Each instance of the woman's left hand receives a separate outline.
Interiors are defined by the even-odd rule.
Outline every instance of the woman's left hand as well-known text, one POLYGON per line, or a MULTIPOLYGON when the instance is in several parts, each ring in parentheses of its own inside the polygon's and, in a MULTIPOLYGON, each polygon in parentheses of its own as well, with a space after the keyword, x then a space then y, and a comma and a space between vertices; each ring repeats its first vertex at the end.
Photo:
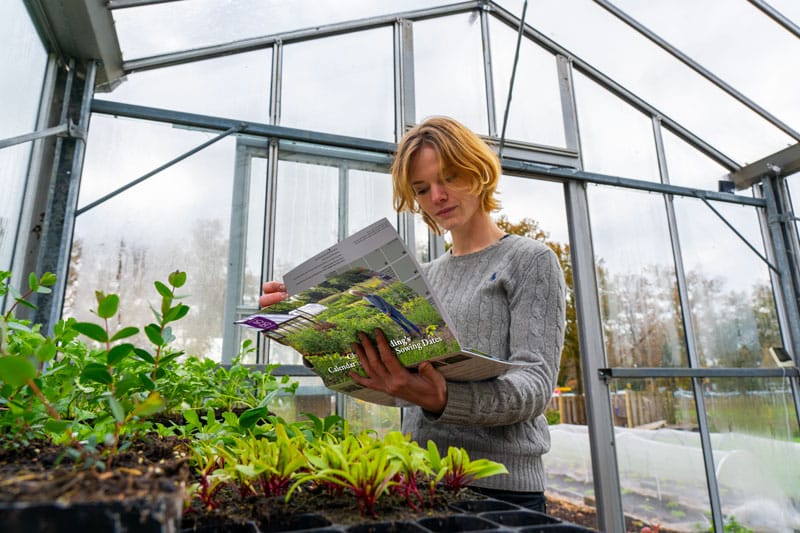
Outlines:
POLYGON ((349 376, 357 383, 368 388, 384 392, 392 396, 411 402, 434 414, 441 414, 447 402, 447 386, 445 378, 427 360, 419 365, 417 373, 412 373, 401 364, 393 352, 382 330, 375 329, 376 345, 372 342, 366 334, 359 332, 360 343, 354 343, 353 348, 366 372, 368 377, 363 377, 352 371, 349 376))

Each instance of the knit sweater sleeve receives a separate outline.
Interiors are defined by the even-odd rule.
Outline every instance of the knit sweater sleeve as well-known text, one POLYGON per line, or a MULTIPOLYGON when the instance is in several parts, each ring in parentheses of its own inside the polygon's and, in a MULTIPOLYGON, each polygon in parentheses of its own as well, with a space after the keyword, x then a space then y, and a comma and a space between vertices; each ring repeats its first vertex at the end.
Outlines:
POLYGON ((565 316, 565 284, 562 270, 554 252, 540 243, 526 243, 527 239, 517 239, 510 252, 495 256, 496 263, 489 267, 496 272, 500 288, 482 299, 479 305, 482 312, 476 329, 482 331, 481 336, 496 339, 481 347, 489 353, 513 361, 530 363, 521 369, 508 372, 492 380, 466 383, 448 382, 448 400, 444 412, 437 418, 426 412, 426 417, 446 424, 488 426, 506 426, 532 419, 543 413, 550 399, 556 382, 564 336, 565 316))

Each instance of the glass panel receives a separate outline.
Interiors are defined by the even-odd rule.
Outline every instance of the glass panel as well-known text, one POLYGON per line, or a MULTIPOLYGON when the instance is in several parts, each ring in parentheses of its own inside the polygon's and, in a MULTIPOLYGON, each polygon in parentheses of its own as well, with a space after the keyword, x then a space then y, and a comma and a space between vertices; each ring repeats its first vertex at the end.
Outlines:
POLYGON ((193 0, 189 2, 169 2, 135 8, 119 9, 112 11, 124 58, 129 59, 241 40, 260 36, 403 11, 407 11, 439 4, 442 0, 403 0, 402 5, 395 2, 376 2, 372 0, 339 0, 330 3, 317 0, 295 0, 288 2, 281 0, 238 0, 234 2, 220 2, 216 0, 193 0))
MULTIPOLYGON (((23 2, 17 0, 0 3, 0 48, 3 52, 0 56, 0 109, 0 140, 32 132, 36 129, 36 122, 47 58, 46 53, 30 20, 23 2)), ((0 150, 0 181, 3 191, 0 195, 0 269, 10 269, 14 243, 21 210, 32 143, 28 142, 0 150)), ((16 276, 26 276, 27 273, 18 272, 16 276)))
POLYGON ((660 181, 651 120, 628 105, 584 76, 576 73, 574 79, 578 118, 580 129, 583 170, 650 181, 660 181))
MULTIPOLYGON (((796 89, 800 84, 800 41, 749 2, 744 0, 709 0, 702 4, 702 16, 698 16, 698 5, 692 2, 641 2, 634 0, 615 0, 615 4, 624 10, 693 59, 774 115, 797 128, 800 123, 800 108, 797 104, 796 89), (711 43, 726 43, 726 46, 715 46, 711 43)), ((769 4, 779 8, 770 0, 769 4)))
POLYGON ((453 117, 477 133, 488 134, 488 123, 486 107, 485 80, 482 57, 482 40, 479 17, 473 13, 416 22, 413 27, 414 41, 414 64, 416 118, 418 123, 433 115, 445 115, 453 117))
POLYGON ((669 184, 712 190, 718 190, 718 181, 723 179, 728 173, 725 168, 713 161, 669 131, 662 127, 661 131, 668 168, 669 184))
POLYGON ((272 58, 271 50, 267 49, 158 69, 129 74, 126 81, 108 94, 97 94, 101 99, 173 110, 264 123, 269 123, 269 89, 272 58))
POLYGON ((253 157, 249 158, 250 168, 248 198, 248 212, 246 232, 245 269, 244 293, 242 297, 241 303, 254 309, 258 307, 258 298, 260 294, 260 284, 262 269, 264 242, 264 227, 267 169, 268 160, 264 157, 253 157))
MULTIPOLYGON (((782 345, 767 267, 752 250, 701 201, 676 196, 675 206, 693 321, 701 365, 712 367, 760 367, 767 360, 766 366, 773 366, 767 347, 782 345)), ((764 249, 755 208, 714 202, 713 207, 753 246, 763 255, 764 249)))
MULTIPOLYGON (((97 320, 88 310, 96 308, 95 289, 120 295, 119 325, 142 327, 154 320, 149 306, 159 298, 153 286, 154 280, 165 281, 169 273, 177 269, 187 271, 187 282, 180 292, 187 295, 184 301, 191 309, 188 315, 174 325, 175 346, 191 354, 219 360, 223 327, 224 291, 219 289, 226 284, 232 184, 236 142, 233 136, 216 143, 77 217, 76 221, 64 310, 64 315, 92 321, 97 320)), ((111 188, 107 181, 126 181, 139 176, 142 169, 152 169, 212 137, 212 133, 178 130, 159 124, 94 116, 88 140, 80 196, 94 198, 111 188)), ((149 342, 142 337, 142 345, 149 342)))
POLYGON ((270 412, 275 414, 290 422, 306 419, 305 413, 311 413, 318 417, 323 418, 336 412, 336 395, 321 385, 321 380, 316 377, 304 377, 293 377, 292 381, 298 382, 299 386, 294 395, 281 395, 268 405, 270 412))
MULTIPOLYGON (((276 217, 274 237, 274 261, 272 278, 278 280, 289 270, 338 240, 339 215, 338 211, 339 171, 337 167, 282 160, 278 162, 278 176, 276 190, 276 217)), ((290 347, 271 342, 268 363, 294 364, 302 364, 301 355, 290 347)))
MULTIPOLYGON (((686 66, 590 0, 576 0, 572 2, 541 2, 536 12, 536 28, 600 71, 649 103, 665 115, 677 121, 724 153, 740 162, 754 161, 794 143, 789 137, 772 126, 686 66)), ((712 20, 715 26, 730 26, 738 15, 734 9, 726 9, 730 1, 715 0, 722 14, 717 18, 692 15, 704 29, 698 34, 682 23, 686 15, 670 18, 686 35, 686 39, 717 53, 715 43, 727 42, 730 38, 715 37, 713 32, 705 29, 712 20)), ((797 65, 798 54, 792 55, 792 47, 785 52, 771 49, 769 54, 781 56, 779 70, 770 70, 766 79, 772 79, 788 65, 797 65)), ((740 76, 752 72, 749 62, 745 67, 739 65, 735 51, 731 56, 731 69, 741 69, 740 76)), ((734 32, 732 39, 748 43, 761 35, 748 32, 744 35, 734 32)), ((757 76, 753 78, 753 84, 778 85, 784 82, 766 83, 765 78, 757 76)), ((651 1, 641 8, 657 12, 659 8, 651 1)), ((685 2, 686 8, 696 10, 694 3, 685 2)), ((791 95, 788 105, 795 105, 796 100, 791 95)), ((760 54, 756 54, 757 61, 763 61, 760 54)), ((792 95, 792 89, 786 88, 787 94, 792 95)))
MULTIPOLYGON (((430 255, 430 242, 429 228, 423 220, 422 216, 418 214, 414 214, 414 226, 415 246, 418 260, 422 263, 428 262, 432 259, 430 255)), ((445 233, 444 237, 447 247, 451 242, 449 233, 445 233)))
POLYGON ((604 336, 609 367, 671 367, 688 365, 674 265, 663 197, 659 195, 615 188, 589 185, 588 194, 604 336))
POLYGON ((382 173, 357 170, 348 171, 348 225, 347 234, 349 235, 365 227, 369 224, 383 217, 387 218, 396 229, 397 225, 397 215, 392 206, 392 184, 390 175, 382 173))
POLYGON ((377 29, 288 45, 284 47, 280 121, 282 125, 304 129, 391 141, 394 137, 394 96, 392 34, 392 28, 377 29))
POLYGON ((280 160, 278 166, 278 176, 276 192, 276 212, 273 277, 278 280, 289 270, 326 247, 338 241, 338 183, 339 171, 336 167, 280 160))
POLYGON ((697 421, 695 402, 689 378, 670 379, 636 379, 612 380, 609 387, 614 419, 618 466, 624 514, 628 518, 659 526, 670 531, 706 531, 710 526, 710 508, 703 455, 697 421))
POLYGON ((381 437, 385 436, 388 432, 393 431, 400 430, 401 424, 401 408, 383 406, 370 403, 347 396, 341 396, 344 400, 344 416, 349 422, 351 431, 356 432, 364 430, 374 430, 381 437))
MULTIPOLYGON (((547 479, 548 514, 552 512, 550 502, 551 498, 563 506, 562 501, 571 502, 573 509, 576 504, 581 511, 593 516, 596 503, 593 481, 593 474, 588 431, 588 425, 573 425, 563 423, 549 426, 551 446, 550 450, 543 458, 547 479)), ((579 396, 577 401, 569 403, 583 406, 583 397, 579 396)), ((596 528, 597 524, 590 526, 596 528)))
MULTIPOLYGON (((506 138, 560 147, 566 147, 559 88, 557 66, 555 57, 527 39, 523 38, 521 45, 506 133, 506 138)), ((493 75, 498 134, 502 133, 503 123, 517 40, 517 32, 493 18, 490 18, 490 28, 493 75)))
POLYGON ((789 380, 778 378, 761 379, 753 378, 735 379, 709 379, 704 386, 704 396, 711 435, 711 440, 723 514, 728 522, 733 520, 755 531, 793 531, 800 522, 800 502, 797 498, 800 493, 800 433, 789 380))

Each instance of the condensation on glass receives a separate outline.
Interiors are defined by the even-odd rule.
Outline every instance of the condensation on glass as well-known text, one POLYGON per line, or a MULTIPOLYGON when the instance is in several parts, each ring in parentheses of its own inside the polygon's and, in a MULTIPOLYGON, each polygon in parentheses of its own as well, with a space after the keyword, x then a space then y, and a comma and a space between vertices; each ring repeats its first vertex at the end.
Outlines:
MULTIPOLYGON (((37 115, 47 59, 47 55, 21 1, 0 2, 0 48, 3 52, 0 56, 0 114, 3 118, 0 122, 0 140, 32 132, 36 129, 37 115)), ((0 269, 10 269, 14 245, 27 177, 28 165, 32 143, 28 142, 0 149, 0 181, 3 191, 0 195, 0 269)))
MULTIPOLYGON (((695 199, 676 197, 674 202, 686 278, 691 316, 696 334, 699 362, 703 367, 773 367, 768 351, 769 346, 782 346, 780 333, 767 264, 703 202, 695 199)), ((764 248, 755 207, 712 202, 712 206, 763 256, 764 248)))
MULTIPOLYGON (((169 273, 178 269, 187 272, 187 282, 180 292, 187 295, 183 302, 191 307, 189 315, 173 326, 177 347, 188 354, 220 359, 223 326, 224 292, 227 276, 228 244, 235 148, 235 139, 227 138, 81 214, 76 219, 63 315, 91 321, 90 309, 96 308, 95 290, 119 294, 120 300, 119 325, 139 327, 153 321, 148 302, 156 302, 160 298, 153 287, 154 280, 166 282, 169 273)), ((94 116, 88 139, 80 195, 93 200, 209 139, 211 133, 175 129, 143 121, 94 116)))
POLYGON ((675 269, 663 195, 603 186, 588 186, 588 193, 600 306, 608 367, 679 367, 688 365, 675 269))

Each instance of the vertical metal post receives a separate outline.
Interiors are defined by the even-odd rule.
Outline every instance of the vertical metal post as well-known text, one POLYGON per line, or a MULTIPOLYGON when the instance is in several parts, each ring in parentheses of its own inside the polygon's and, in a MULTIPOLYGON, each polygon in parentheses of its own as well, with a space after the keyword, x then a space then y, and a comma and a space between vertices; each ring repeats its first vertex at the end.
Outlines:
MULTIPOLYGON (((597 523, 600 530, 610 532, 625 531, 617 459, 613 419, 608 386, 600 377, 599 369, 606 364, 591 235, 591 230, 585 184, 569 180, 564 185, 572 266, 581 359, 594 486, 597 508, 597 523)), ((567 147, 580 153, 580 137, 572 74, 571 62, 565 56, 557 56, 562 111, 567 147)))
MULTIPOLYGON (((399 142, 408 127, 416 124, 414 71, 413 23, 408 20, 397 20, 394 25, 394 59, 395 91, 395 133, 396 141, 399 142)), ((406 243, 414 250, 415 244, 414 219, 413 214, 406 212, 398 215, 398 231, 406 243)))
POLYGON ((481 30, 483 47, 483 60, 487 111, 488 125, 488 135, 495 138, 498 134, 497 129, 496 110, 496 106, 494 90, 494 76, 492 64, 492 58, 488 6, 484 6, 480 11, 481 30))
POLYGON ((229 230, 227 277, 224 308, 223 339, 221 363, 229 364, 238 350, 239 331, 234 323, 237 318, 237 309, 243 295, 246 249, 246 235, 248 224, 249 211, 248 206, 250 176, 251 172, 250 157, 246 146, 237 141, 232 198, 230 232, 229 230))
POLYGON ((344 240, 348 235, 348 208, 349 186, 348 180, 349 166, 347 160, 342 160, 339 165, 338 186, 338 217, 339 221, 338 234, 338 241, 344 240))
MULTIPOLYGON (((675 267, 678 294, 689 368, 700 368, 696 335, 691 315, 686 278, 676 220, 673 197, 669 195, 664 195, 665 208, 675 267)), ((717 478, 704 398, 701 378, 692 378, 692 385, 704 464, 704 470, 715 532, 721 532, 724 526, 717 478)), ((662 183, 669 184, 670 180, 659 117, 651 117, 658 164, 662 183)))
POLYGON ((565 191, 577 321, 579 328, 582 373, 586 403, 587 423, 590 442, 594 488, 597 507, 598 528, 602 531, 613 532, 625 531, 612 412, 607 384, 600 378, 599 369, 606 366, 595 271, 585 184, 569 180, 565 185, 565 191))
MULTIPOLYGON (((267 170, 264 203, 264 218, 262 252, 262 281, 272 280, 273 276, 275 224, 276 212, 278 161, 279 154, 278 143, 276 139, 270 139, 267 153, 267 170)), ((278 41, 273 45, 271 84, 270 82, 270 124, 277 125, 280 121, 282 84, 282 73, 283 47, 282 42, 278 41)), ((269 364, 269 354, 270 342, 263 334, 259 339, 259 348, 257 354, 257 363, 264 364, 269 364)))
POLYGON ((72 119, 77 125, 76 135, 57 139, 54 157, 55 164, 48 192, 48 206, 45 216, 42 243, 39 251, 37 271, 41 273, 48 271, 56 273, 57 281, 51 294, 38 294, 36 300, 37 309, 33 320, 43 323, 43 332, 52 333, 55 323, 59 320, 64 300, 79 188, 85 150, 85 138, 90 118, 90 103, 93 96, 97 63, 91 62, 77 67, 72 60, 64 80, 64 95, 61 122, 65 123, 72 119), (83 84, 78 83, 77 68, 85 71, 83 84))

